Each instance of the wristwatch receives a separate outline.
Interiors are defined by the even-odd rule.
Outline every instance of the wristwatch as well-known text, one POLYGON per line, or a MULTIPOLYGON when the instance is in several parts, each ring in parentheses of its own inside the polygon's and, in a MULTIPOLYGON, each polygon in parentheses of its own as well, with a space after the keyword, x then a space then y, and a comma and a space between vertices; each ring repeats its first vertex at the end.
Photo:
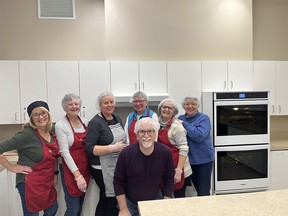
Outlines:
POLYGON ((58 169, 57 171, 54 172, 54 175, 58 175, 59 173, 58 169))

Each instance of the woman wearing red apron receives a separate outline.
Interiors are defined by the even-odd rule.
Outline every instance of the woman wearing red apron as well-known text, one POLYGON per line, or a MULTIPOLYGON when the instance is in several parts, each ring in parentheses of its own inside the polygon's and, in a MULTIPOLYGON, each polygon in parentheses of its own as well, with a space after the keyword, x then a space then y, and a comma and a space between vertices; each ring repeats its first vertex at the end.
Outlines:
POLYGON ((57 174, 58 170, 57 158, 59 154, 59 150, 56 138, 51 132, 52 126, 52 122, 47 103, 43 101, 35 101, 28 106, 27 111, 30 118, 29 120, 29 124, 25 126, 23 130, 17 133, 9 139, 0 143, 0 164, 12 172, 16 173, 16 186, 20 194, 24 216, 38 216, 40 211, 44 211, 44 216, 55 216, 58 208, 57 197, 57 193, 54 186, 57 184, 58 178, 57 174), (6 151, 10 151, 12 150, 17 150, 19 158, 16 165, 11 164, 2 154, 6 151))
POLYGON ((174 164, 175 168, 174 185, 174 197, 176 198, 181 197, 185 197, 186 187, 190 182, 188 177, 192 174, 191 168, 187 157, 188 153, 188 147, 187 143, 186 132, 180 121, 174 117, 178 114, 178 109, 177 105, 173 100, 168 98, 161 101, 158 107, 158 111, 160 115, 159 119, 160 127, 158 134, 158 142, 167 145, 171 150, 174 164))
POLYGON ((90 177, 89 165, 88 161, 88 157, 85 151, 85 143, 86 133, 88 121, 83 118, 81 119, 78 115, 80 111, 81 105, 81 101, 80 97, 74 94, 66 94, 62 100, 62 106, 65 112, 66 112, 66 116, 56 123, 55 128, 61 154, 62 164, 60 164, 60 168, 62 183, 63 188, 65 196, 66 206, 65 216, 80 216, 85 195, 86 190, 89 183, 90 177))

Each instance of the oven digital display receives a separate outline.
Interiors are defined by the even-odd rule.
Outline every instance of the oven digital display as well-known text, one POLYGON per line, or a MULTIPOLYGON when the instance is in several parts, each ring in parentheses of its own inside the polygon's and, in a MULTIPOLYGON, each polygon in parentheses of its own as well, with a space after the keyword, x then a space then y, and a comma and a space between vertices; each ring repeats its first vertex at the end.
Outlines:
POLYGON ((246 98, 246 97, 245 93, 240 93, 239 96, 239 98, 246 98))

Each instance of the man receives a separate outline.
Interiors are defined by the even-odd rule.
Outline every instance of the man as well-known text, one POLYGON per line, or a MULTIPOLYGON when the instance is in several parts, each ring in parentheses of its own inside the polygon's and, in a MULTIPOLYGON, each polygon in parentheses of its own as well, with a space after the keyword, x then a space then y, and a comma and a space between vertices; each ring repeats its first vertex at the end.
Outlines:
POLYGON ((135 134, 137 134, 138 142, 123 149, 118 158, 114 175, 114 187, 115 193, 119 206, 119 215, 134 215, 138 215, 137 201, 160 199, 163 198, 171 198, 173 193, 175 169, 174 168, 171 150, 166 146, 155 141, 156 137, 156 132, 159 128, 158 124, 151 118, 148 117, 138 120, 135 126, 135 134), (163 197, 160 188, 161 183, 163 183, 163 197))
MULTIPOLYGON (((145 117, 149 117, 153 119, 154 121, 158 123, 158 118, 157 114, 148 107, 148 97, 145 93, 141 91, 138 91, 133 94, 132 98, 132 102, 134 110, 128 116, 126 120, 125 127, 125 131, 127 139, 127 142, 131 144, 136 143, 137 143, 137 136, 134 132, 135 125, 138 120, 145 117)), ((156 134, 156 139, 157 137, 157 132, 156 134)))

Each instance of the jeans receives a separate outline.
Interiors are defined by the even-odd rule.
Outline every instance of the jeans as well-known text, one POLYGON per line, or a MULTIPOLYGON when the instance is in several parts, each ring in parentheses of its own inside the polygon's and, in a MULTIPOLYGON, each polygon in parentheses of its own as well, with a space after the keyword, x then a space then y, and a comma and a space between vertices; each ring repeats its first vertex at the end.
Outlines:
POLYGON ((197 192, 197 196, 205 196, 210 195, 211 184, 211 180, 212 166, 213 162, 209 162, 207 163, 195 165, 191 165, 192 170, 193 172, 191 176, 191 179, 195 188, 197 192))
MULTIPOLYGON (((28 210, 26 205, 25 192, 25 185, 22 181, 22 183, 18 183, 16 187, 18 190, 19 194, 21 198, 22 207, 23 211, 23 215, 26 216, 39 216, 39 213, 33 213, 28 210)), ((44 210, 44 215, 42 216, 55 216, 57 212, 58 208, 58 204, 57 199, 53 204, 53 205, 49 207, 50 208, 44 210)))
POLYGON ((65 182, 63 169, 63 165, 61 163, 59 166, 61 175, 61 179, 64 193, 65 194, 66 210, 64 216, 80 216, 81 214, 83 202, 84 202, 85 194, 79 197, 75 197, 70 195, 68 192, 65 182))

